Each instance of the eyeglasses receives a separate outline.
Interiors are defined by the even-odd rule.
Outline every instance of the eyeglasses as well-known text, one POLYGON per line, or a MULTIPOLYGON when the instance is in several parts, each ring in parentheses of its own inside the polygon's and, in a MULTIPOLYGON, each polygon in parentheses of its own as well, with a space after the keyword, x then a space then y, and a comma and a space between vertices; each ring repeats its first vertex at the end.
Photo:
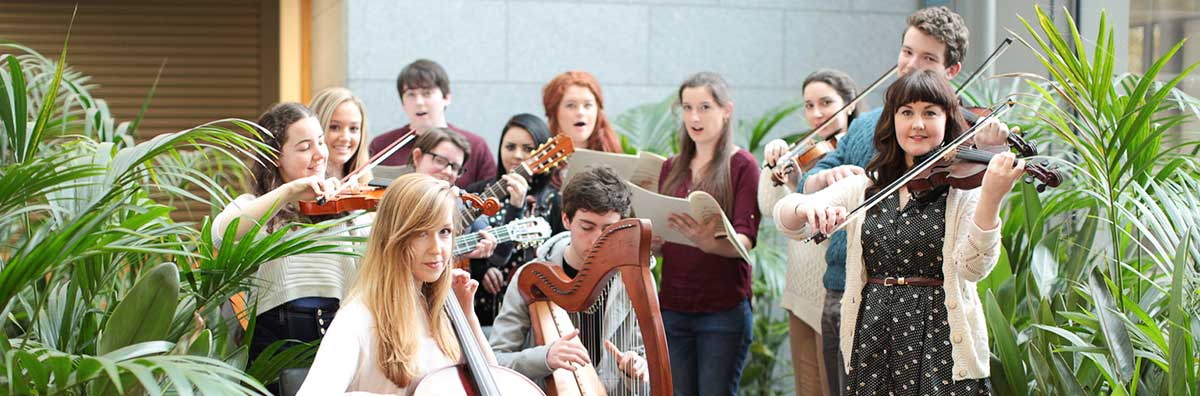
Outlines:
POLYGON ((451 162, 448 158, 432 152, 424 153, 430 156, 434 163, 439 169, 443 169, 447 167, 458 176, 461 176, 465 171, 465 167, 460 163, 451 162))

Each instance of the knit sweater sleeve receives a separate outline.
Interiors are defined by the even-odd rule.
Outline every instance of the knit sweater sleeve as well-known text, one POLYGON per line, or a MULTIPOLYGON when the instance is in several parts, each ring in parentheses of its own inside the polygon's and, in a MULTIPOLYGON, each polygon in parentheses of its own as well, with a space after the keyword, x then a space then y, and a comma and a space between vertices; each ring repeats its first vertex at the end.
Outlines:
POLYGON ((960 202, 959 213, 958 235, 966 235, 966 243, 959 243, 954 253, 955 257, 955 262, 959 267, 959 272, 964 280, 972 282, 978 282, 987 276, 998 262, 1001 246, 1001 239, 1000 224, 989 230, 982 230, 974 221, 975 211, 979 198, 979 193, 977 189, 963 192, 964 196, 960 202))
POLYGON ((798 240, 806 238, 810 235, 807 223, 796 229, 789 229, 779 220, 784 211, 793 211, 798 205, 826 207, 845 207, 852 201, 854 193, 861 193, 870 180, 865 175, 856 175, 840 181, 820 191, 810 194, 792 193, 780 200, 775 206, 773 212, 777 229, 790 238, 798 240))

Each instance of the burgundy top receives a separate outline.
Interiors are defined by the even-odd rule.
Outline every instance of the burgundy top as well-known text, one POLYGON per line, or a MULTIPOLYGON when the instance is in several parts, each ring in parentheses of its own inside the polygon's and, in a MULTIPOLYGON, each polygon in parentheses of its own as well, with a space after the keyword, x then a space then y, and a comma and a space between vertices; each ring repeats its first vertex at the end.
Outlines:
MULTIPOLYGON (((448 128, 460 134, 466 138, 470 146, 470 154, 465 165, 466 172, 458 178, 455 184, 461 188, 477 181, 494 177, 497 168, 493 154, 489 149, 485 140, 480 136, 452 125, 448 124, 448 128)), ((411 130, 410 125, 406 125, 399 129, 393 130, 378 136, 372 140, 369 146, 369 152, 372 156, 383 150, 393 142, 406 134, 411 130)), ((411 154, 413 143, 409 144, 399 149, 391 156, 383 161, 380 165, 391 166, 400 166, 408 164, 411 160, 411 154)))
MULTIPOLYGON (((730 309, 751 296, 751 265, 740 258, 730 258, 706 253, 695 247, 667 242, 662 246, 663 264, 661 286, 659 294, 662 309, 685 312, 716 312, 730 309)), ((730 183, 734 197, 732 209, 723 208, 735 231, 748 237, 752 248, 756 241, 757 233, 761 217, 757 199, 757 186, 759 179, 759 166, 750 152, 740 148, 730 158, 730 183)), ((679 197, 686 197, 691 187, 690 173, 675 191, 661 193, 679 197)), ((664 187, 665 180, 677 157, 672 157, 663 163, 659 179, 660 188, 664 187)))

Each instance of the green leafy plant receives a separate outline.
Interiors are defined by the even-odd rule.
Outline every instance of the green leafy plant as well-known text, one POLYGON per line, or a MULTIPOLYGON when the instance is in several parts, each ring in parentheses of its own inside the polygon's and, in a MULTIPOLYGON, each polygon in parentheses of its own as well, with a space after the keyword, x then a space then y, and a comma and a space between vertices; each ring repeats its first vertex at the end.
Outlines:
POLYGON ((1195 100, 1173 88, 1197 66, 1193 64, 1169 82, 1155 81, 1160 69, 1179 50, 1181 42, 1151 66, 1143 76, 1113 75, 1114 38, 1102 14, 1094 48, 1089 52, 1072 19, 1065 33, 1038 7, 1034 22, 1022 20, 1029 36, 1019 38, 1047 70, 1048 78, 1023 73, 1028 91, 1019 98, 1022 108, 1017 120, 1069 179, 1064 186, 1039 195, 1031 186, 1022 185, 1011 195, 1003 215, 1004 252, 995 272, 980 285, 993 352, 993 382, 996 394, 1195 394, 1198 356, 1191 344, 1200 332, 1195 313, 1196 267, 1200 252, 1187 242, 1200 235, 1200 185, 1196 158, 1184 154, 1200 143, 1192 141, 1173 147, 1164 145, 1164 137, 1172 128, 1196 122, 1195 100))
POLYGON ((213 239, 211 218, 198 225, 177 223, 169 217, 173 209, 151 198, 190 199, 224 206, 229 196, 225 188, 193 162, 209 158, 231 168, 243 158, 270 155, 270 149, 255 139, 261 128, 241 120, 222 120, 137 142, 133 137, 142 115, 129 122, 116 122, 102 99, 91 97, 87 78, 66 66, 66 44, 55 62, 19 44, 0 41, 0 133, 0 247, 0 354, 0 395, 80 394, 84 395, 208 393, 234 395, 264 395, 263 379, 246 374, 246 350, 229 329, 237 327, 236 318, 221 316, 221 304, 234 294, 246 290, 249 279, 260 264, 277 257, 312 252, 350 254, 337 239, 321 233, 334 223, 292 227, 260 237, 213 239))

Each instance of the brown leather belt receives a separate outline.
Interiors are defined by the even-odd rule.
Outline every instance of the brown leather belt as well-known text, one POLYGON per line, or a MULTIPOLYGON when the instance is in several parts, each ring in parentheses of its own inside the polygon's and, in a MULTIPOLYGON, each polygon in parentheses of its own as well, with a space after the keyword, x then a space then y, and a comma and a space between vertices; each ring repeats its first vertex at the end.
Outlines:
POLYGON ((878 284, 886 286, 902 285, 934 287, 935 286, 943 286, 943 279, 920 277, 887 277, 885 278, 868 278, 868 283, 878 284))

